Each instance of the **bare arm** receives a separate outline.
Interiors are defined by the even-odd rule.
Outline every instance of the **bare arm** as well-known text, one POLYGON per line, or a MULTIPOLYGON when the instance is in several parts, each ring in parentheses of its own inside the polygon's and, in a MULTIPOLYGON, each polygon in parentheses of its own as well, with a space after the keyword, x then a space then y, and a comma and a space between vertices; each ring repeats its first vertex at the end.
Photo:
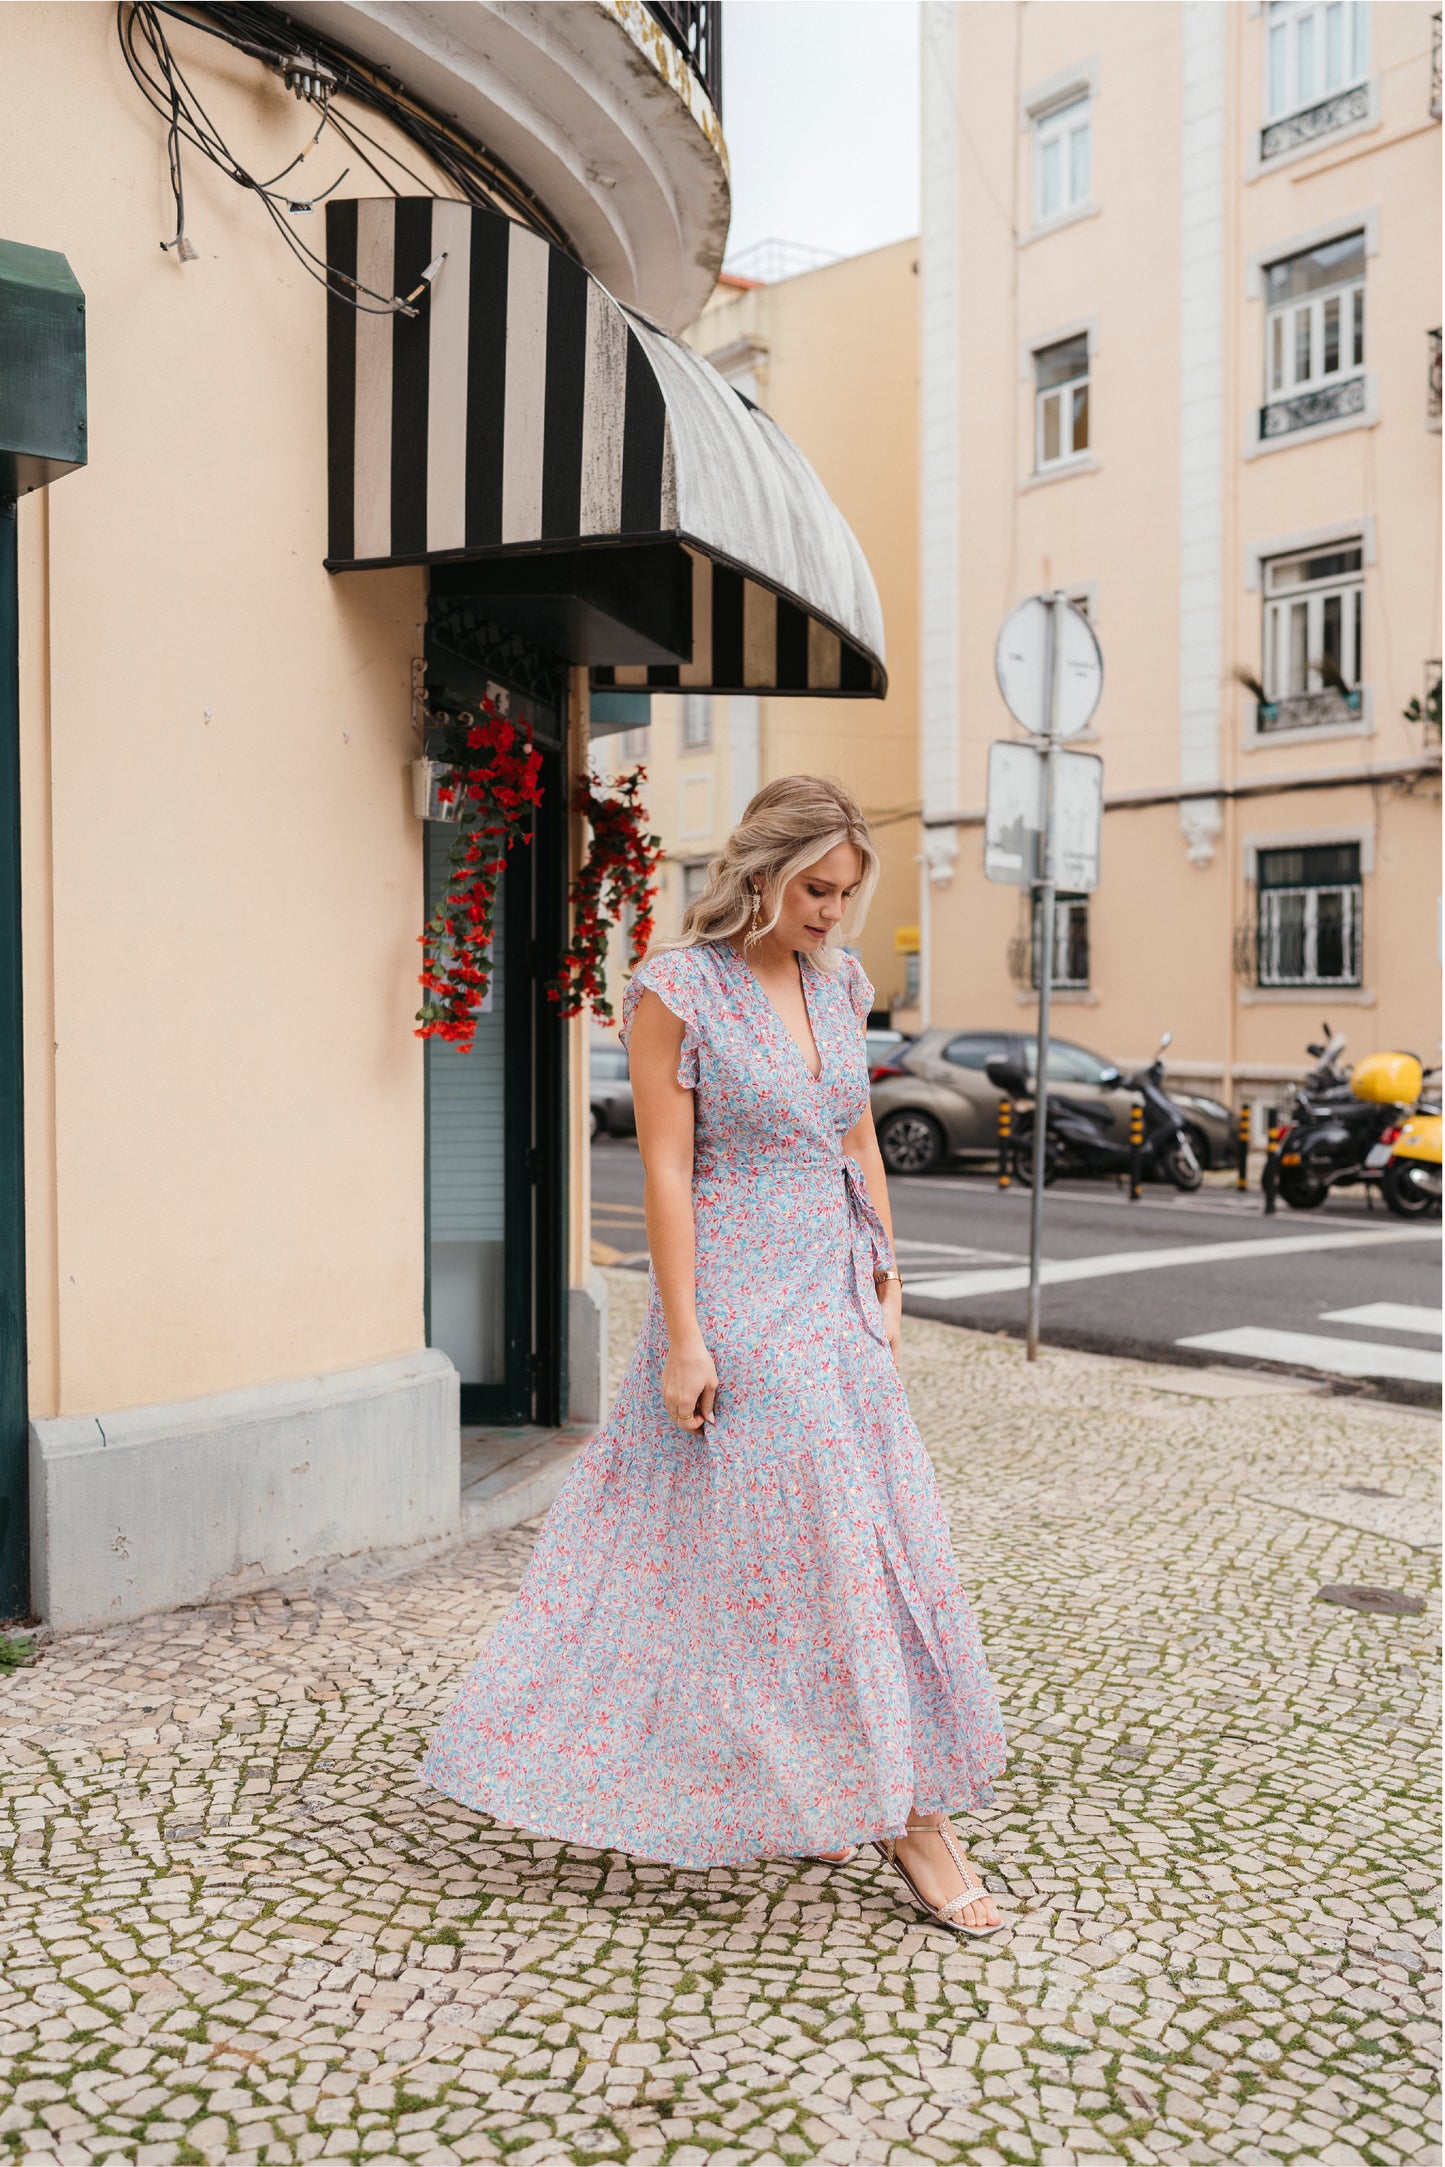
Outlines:
MULTIPOLYGON (((893 1233, 885 1170, 877 1140, 870 1106, 843 1139, 843 1148, 862 1168, 870 1198, 893 1247, 893 1233)), ((884 1283, 879 1296, 888 1343, 896 1359, 901 1342, 902 1292, 900 1283, 895 1280, 884 1283)))
POLYGON ((718 1378, 700 1330, 696 1313, 695 1234, 692 1200, 694 1100, 692 1091, 676 1081, 685 1025, 651 990, 644 992, 633 1023, 629 1051, 637 1134, 645 1173, 645 1214, 651 1254, 669 1340, 661 1391, 668 1410, 685 1428, 697 1430, 711 1419, 718 1378))

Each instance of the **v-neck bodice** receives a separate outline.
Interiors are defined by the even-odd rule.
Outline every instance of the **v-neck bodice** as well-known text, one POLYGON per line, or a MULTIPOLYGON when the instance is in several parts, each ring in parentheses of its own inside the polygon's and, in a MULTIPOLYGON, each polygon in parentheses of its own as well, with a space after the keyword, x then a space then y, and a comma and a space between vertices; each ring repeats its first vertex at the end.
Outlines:
POLYGON ((827 1068, 814 1019, 814 1004, 810 996, 809 980, 823 976, 811 962, 800 954, 794 953, 804 1011, 814 1054, 820 1063, 816 1071, 811 1067, 806 1050, 791 1029, 765 985, 744 954, 730 942, 721 944, 750 977, 759 996, 766 1005, 779 1032, 796 1053, 811 1082, 823 1082, 827 1068))

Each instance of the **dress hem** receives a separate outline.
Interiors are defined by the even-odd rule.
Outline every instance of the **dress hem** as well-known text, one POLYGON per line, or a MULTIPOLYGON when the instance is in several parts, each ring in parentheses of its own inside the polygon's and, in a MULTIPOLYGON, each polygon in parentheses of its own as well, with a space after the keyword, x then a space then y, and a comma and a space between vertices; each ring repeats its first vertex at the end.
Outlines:
MULTIPOLYGON (((518 1821, 477 1796, 465 1797, 423 1770, 419 1775, 422 1784, 470 1811, 487 1816, 499 1826, 547 1841, 571 1844, 685 1870, 748 1866, 773 1858, 811 1858, 818 1853, 900 1838, 907 1834, 906 1821, 851 1829, 845 1833, 800 1833, 779 1838, 756 1850, 729 1850, 712 1855, 679 1857, 654 1849, 633 1849, 613 1836, 532 1820, 518 1821)), ((988 1811, 995 1803, 992 1781, 985 1780, 967 1792, 916 1805, 914 1810, 924 1813, 967 1814, 988 1811)))

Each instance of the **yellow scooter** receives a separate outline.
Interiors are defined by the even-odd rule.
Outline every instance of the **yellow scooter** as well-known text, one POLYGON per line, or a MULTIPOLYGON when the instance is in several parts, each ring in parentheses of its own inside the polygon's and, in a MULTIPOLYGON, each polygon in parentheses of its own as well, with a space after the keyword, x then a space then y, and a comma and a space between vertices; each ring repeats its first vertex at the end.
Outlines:
POLYGON ((1386 1205, 1396 1215, 1413 1219, 1440 1215, 1442 1207, 1442 1126, 1438 1074, 1432 1095, 1423 1097, 1413 1111, 1385 1130, 1365 1161, 1367 1169, 1378 1179, 1386 1205))

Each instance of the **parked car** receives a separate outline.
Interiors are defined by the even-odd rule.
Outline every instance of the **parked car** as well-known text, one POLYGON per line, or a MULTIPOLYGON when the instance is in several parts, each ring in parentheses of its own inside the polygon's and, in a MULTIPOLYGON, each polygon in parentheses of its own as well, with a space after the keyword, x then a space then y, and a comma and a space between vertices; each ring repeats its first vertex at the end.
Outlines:
MULTIPOLYGON (((872 1108, 882 1154, 890 1172, 914 1174, 938 1170, 950 1163, 996 1158, 998 1147, 998 1106, 1002 1095, 985 1073, 991 1055, 1021 1065, 1032 1078, 1036 1043, 1031 1035, 1015 1031, 962 1031, 934 1028, 905 1043, 873 1068, 872 1108)), ((1050 1040, 1049 1080, 1080 1100, 1095 1100, 1108 1108, 1113 1127, 1127 1140, 1132 1095, 1100 1082, 1118 1066, 1085 1048, 1056 1038, 1050 1040)), ((1234 1123, 1228 1108, 1212 1098, 1171 1090, 1171 1097, 1185 1114, 1195 1155, 1204 1170, 1226 1164, 1233 1149, 1234 1123)))
POLYGON ((602 1133, 625 1136, 635 1134, 635 1118, 627 1052, 619 1045, 593 1046, 590 1056, 590 1132, 593 1139, 602 1133))
POLYGON ((881 1066, 896 1060, 900 1049, 909 1042, 903 1033, 887 1028, 869 1028, 865 1033, 865 1053, 870 1076, 881 1066))

